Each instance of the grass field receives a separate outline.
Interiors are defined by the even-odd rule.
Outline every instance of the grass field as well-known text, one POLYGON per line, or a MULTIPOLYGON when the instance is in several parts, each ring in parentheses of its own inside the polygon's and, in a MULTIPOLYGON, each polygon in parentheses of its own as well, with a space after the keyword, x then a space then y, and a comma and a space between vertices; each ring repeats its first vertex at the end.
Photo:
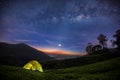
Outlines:
POLYGON ((63 60, 55 60, 41 63, 45 69, 62 69, 70 67, 80 66, 87 65, 89 64, 98 62, 103 61, 114 58, 119 57, 120 57, 120 52, 118 53, 104 52, 102 54, 98 54, 88 55, 76 58, 63 60))
POLYGON ((86 65, 77 66, 61 69, 44 69, 44 73, 41 73, 37 71, 24 70, 22 67, 6 66, 2 65, 1 67, 0 65, 0 76, 2 76, 0 80, 119 80, 120 74, 120 57, 116 57, 118 58, 115 58, 107 60, 94 63, 86 65))

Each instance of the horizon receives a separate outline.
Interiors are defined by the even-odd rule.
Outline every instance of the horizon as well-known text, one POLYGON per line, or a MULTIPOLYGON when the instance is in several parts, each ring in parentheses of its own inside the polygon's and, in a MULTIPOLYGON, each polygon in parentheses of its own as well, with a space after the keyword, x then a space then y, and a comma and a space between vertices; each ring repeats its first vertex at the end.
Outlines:
POLYGON ((27 44, 23 43, 10 43, 4 42, 0 42, 1 43, 9 44, 12 45, 16 45, 23 44, 33 48, 37 50, 38 51, 43 52, 45 54, 49 55, 50 57, 54 57, 56 59, 61 59, 59 60, 63 59, 72 58, 80 57, 88 54, 85 52, 75 52, 67 50, 58 49, 56 48, 57 49, 53 48, 46 48, 40 47, 36 46, 38 47, 27 44))
POLYGON ((50 0, 52 1, 46 0, 20 0, 6 1, 2 0, 4 1, 0 1, 1 6, 0 9, 1 13, 0 14, 0 42, 15 43, 24 43, 36 48, 36 49, 41 50, 48 53, 49 54, 54 53, 52 54, 76 55, 80 56, 85 54, 85 48, 87 45, 87 43, 91 42, 94 44, 98 44, 97 37, 100 34, 104 34, 109 40, 107 43, 109 48, 110 46, 111 48, 111 44, 110 40, 114 38, 111 36, 113 36, 116 30, 120 29, 119 19, 120 15, 120 9, 119 2, 112 0, 102 0, 104 1, 98 0, 91 0, 93 1, 85 0, 50 0), (57 51, 56 53, 53 52, 57 51))

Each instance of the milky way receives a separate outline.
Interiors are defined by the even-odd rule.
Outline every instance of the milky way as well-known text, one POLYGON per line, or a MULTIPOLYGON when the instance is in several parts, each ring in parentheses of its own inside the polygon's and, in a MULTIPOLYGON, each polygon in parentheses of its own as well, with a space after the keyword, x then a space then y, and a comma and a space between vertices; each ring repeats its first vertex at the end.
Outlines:
POLYGON ((111 0, 60 0, 19 0, 7 1, 5 2, 4 0, 0 2, 0 4, 2 4, 0 8, 1 9, 0 20, 1 30, 0 41, 8 42, 13 43, 22 43, 20 42, 26 43, 32 46, 39 46, 45 48, 54 48, 68 50, 79 52, 84 52, 85 46, 86 46, 88 42, 92 42, 97 43, 97 41, 96 37, 101 33, 105 34, 107 37, 111 39, 116 30, 119 29, 119 21, 120 14, 119 5, 117 1, 111 0), (60 44, 63 46, 58 46, 58 44, 60 44))

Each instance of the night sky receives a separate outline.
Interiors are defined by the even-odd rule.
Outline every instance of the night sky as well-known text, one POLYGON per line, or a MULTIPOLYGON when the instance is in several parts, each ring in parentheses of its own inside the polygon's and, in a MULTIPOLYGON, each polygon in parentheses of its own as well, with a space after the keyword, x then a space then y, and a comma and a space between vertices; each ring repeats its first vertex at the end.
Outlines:
MULTIPOLYGON (((113 34, 114 34, 117 29, 120 29, 120 23, 119 25, 120 19, 120 13, 119 2, 116 0, 1 0, 0 3, 0 41, 4 42, 13 43, 25 43, 29 45, 39 49, 50 50, 62 50, 75 52, 80 53, 85 52, 85 48, 88 42, 93 42, 94 44, 98 42, 96 38, 100 33, 104 34, 109 38, 107 39, 112 39, 113 34)), ((108 43, 110 47, 110 43, 108 42, 108 43)))

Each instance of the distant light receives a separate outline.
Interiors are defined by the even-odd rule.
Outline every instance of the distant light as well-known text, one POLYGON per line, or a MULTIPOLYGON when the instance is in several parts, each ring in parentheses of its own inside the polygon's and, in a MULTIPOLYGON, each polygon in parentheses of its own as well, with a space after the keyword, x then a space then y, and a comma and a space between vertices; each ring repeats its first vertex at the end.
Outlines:
POLYGON ((61 45, 63 44, 58 44, 59 47, 63 46, 61 45))

